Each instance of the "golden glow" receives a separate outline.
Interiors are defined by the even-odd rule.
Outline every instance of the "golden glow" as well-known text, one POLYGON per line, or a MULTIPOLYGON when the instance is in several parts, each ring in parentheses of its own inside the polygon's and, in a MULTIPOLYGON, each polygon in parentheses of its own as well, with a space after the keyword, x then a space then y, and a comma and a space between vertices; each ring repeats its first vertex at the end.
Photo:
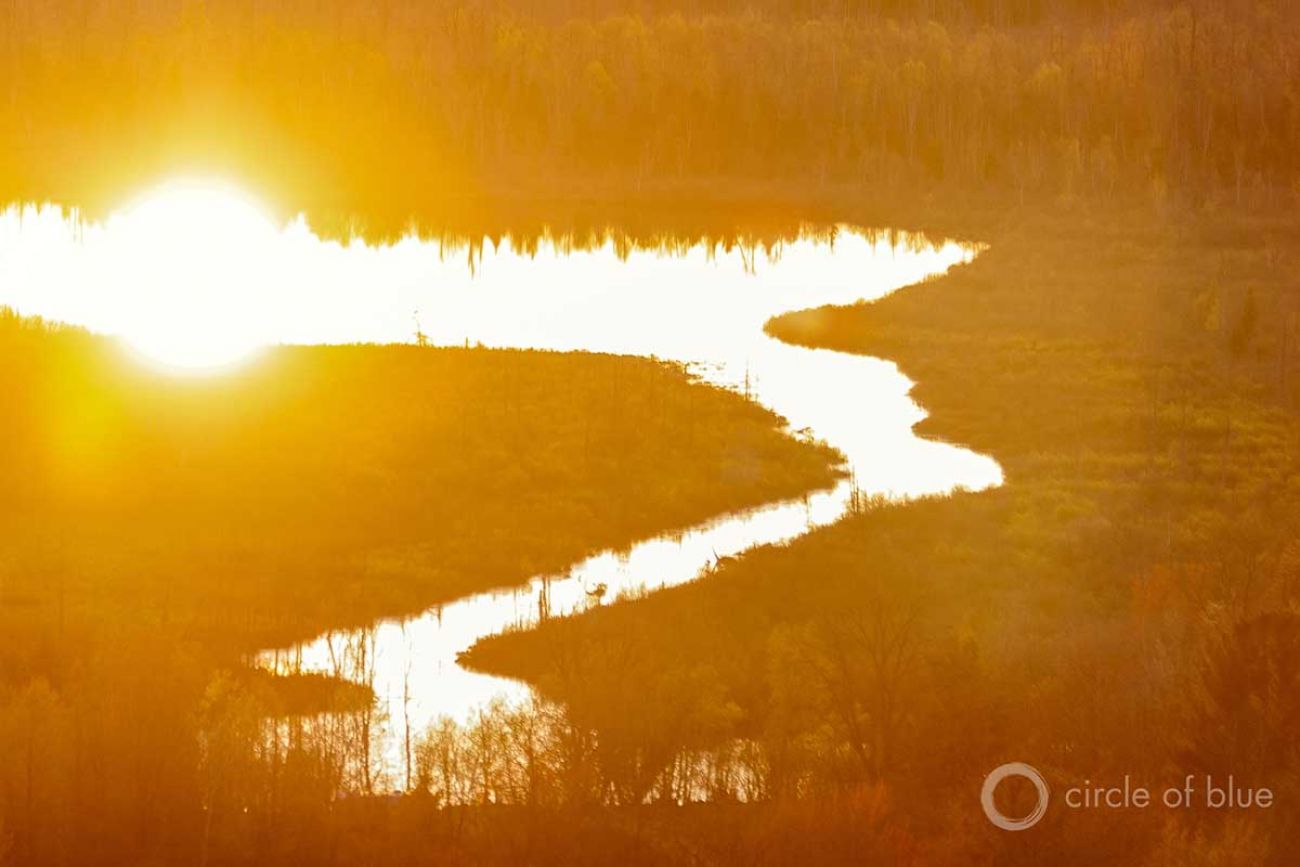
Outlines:
POLYGON ((244 358, 265 342, 256 304, 280 269, 274 267, 279 229, 259 205, 232 186, 218 182, 197 180, 172 182, 143 196, 109 217, 104 230, 112 239, 100 289, 126 306, 118 333, 140 353, 170 367, 197 369, 225 366, 244 358))
MULTIPOLYGON (((948 444, 917 438, 912 428, 925 414, 909 396, 911 384, 891 362, 855 354, 811 350, 782 343, 764 334, 764 323, 783 312, 874 299, 970 260, 978 251, 953 242, 932 244, 919 237, 875 235, 847 226, 781 243, 769 256, 753 248, 698 244, 662 249, 622 248, 611 237, 577 249, 552 239, 521 247, 509 238, 483 247, 475 258, 413 235, 379 246, 322 240, 300 218, 280 227, 247 198, 226 185, 190 182, 162 186, 100 223, 72 230, 66 216, 47 209, 0 212, 0 305, 124 337, 150 357, 192 368, 229 363, 261 345, 414 342, 418 334, 436 345, 482 345, 642 355, 685 362, 707 383, 735 388, 843 452, 854 474, 835 488, 639 543, 628 551, 599 553, 571 568, 567 583, 539 575, 526 587, 464 598, 411 620, 262 655, 272 669, 288 665, 350 677, 345 647, 364 647, 377 695, 404 697, 387 715, 423 726, 445 715, 461 718, 496 697, 523 697, 524 686, 461 668, 457 656, 479 638, 522 623, 543 605, 557 613, 579 610, 589 599, 585 588, 604 585, 614 596, 691 581, 717 560, 762 544, 779 544, 840 519, 859 496, 918 496, 1000 484, 1002 471, 992 459, 948 444)), ((396 737, 387 732, 385 764, 397 769, 396 737)))
POLYGON ((102 222, 76 220, 54 208, 16 206, 0 211, 0 305, 121 338, 138 354, 175 370, 212 370, 239 361, 266 344, 410 343, 419 333, 437 345, 486 345, 617 352, 728 365, 742 382, 747 358, 764 349, 763 322, 784 311, 872 298, 969 258, 972 251, 953 243, 938 245, 865 233, 848 226, 780 243, 767 256, 758 247, 718 246, 705 242, 665 249, 626 247, 612 235, 579 248, 555 238, 518 246, 510 237, 476 251, 410 235, 378 247, 356 240, 346 244, 317 237, 302 217, 281 224, 240 188, 218 180, 190 179, 163 184, 120 207, 102 222))

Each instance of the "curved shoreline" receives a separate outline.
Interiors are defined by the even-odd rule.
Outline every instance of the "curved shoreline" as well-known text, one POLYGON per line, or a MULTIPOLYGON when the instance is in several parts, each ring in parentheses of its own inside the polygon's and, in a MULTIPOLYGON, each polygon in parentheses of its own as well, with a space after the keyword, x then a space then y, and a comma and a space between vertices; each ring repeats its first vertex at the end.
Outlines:
MULTIPOLYGON (((788 420, 788 431, 804 431, 841 452, 852 475, 831 489, 737 513, 721 515, 685 531, 645 539, 624 552, 603 551, 580 562, 561 575, 537 575, 522 588, 477 594, 437 607, 409 620, 379 622, 368 629, 327 635, 303 647, 261 654, 260 664, 278 670, 323 670, 372 684, 389 720, 401 720, 407 737, 444 715, 462 719, 474 709, 494 700, 521 701, 532 689, 525 682, 475 671, 461 664, 464 653, 488 636, 528 629, 550 618, 576 613, 616 597, 640 595, 693 581, 721 561, 761 546, 788 542, 816 528, 838 522, 862 495, 899 499, 989 487, 1001 482, 1001 469, 993 460, 948 443, 916 437, 912 427, 926 415, 909 395, 913 384, 891 361, 843 352, 800 347, 764 334, 760 323, 731 364, 699 365, 699 376, 714 387, 743 388, 749 398, 788 420)), ((955 247, 947 260, 925 276, 941 273, 974 254, 968 248, 955 258, 955 247)), ((394 731, 384 761, 393 772, 401 760, 394 731)), ((862 299, 868 291, 849 281, 853 299, 862 299)), ((804 301, 779 294, 767 303, 777 304, 804 301)), ((762 323, 786 311, 777 308, 757 320, 762 323)), ((912 283, 885 286, 882 296, 912 283)))

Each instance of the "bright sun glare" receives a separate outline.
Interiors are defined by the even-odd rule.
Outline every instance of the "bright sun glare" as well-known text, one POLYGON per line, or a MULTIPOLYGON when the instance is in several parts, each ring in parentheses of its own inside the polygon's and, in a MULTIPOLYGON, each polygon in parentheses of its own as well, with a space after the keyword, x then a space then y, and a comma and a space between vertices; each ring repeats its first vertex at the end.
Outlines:
POLYGON ((102 275, 112 293, 132 308, 124 311, 121 336, 143 355, 173 368, 201 369, 225 366, 243 359, 267 341, 259 325, 255 301, 271 283, 279 228, 257 203, 230 185, 206 181, 178 181, 153 190, 109 217, 104 230, 113 237, 112 260, 102 275))

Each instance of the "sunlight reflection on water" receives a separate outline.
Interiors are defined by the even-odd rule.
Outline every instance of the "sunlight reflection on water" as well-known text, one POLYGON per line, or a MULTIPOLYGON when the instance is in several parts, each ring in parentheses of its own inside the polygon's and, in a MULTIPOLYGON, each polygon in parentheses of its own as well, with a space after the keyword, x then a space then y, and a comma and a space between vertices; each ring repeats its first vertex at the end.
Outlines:
POLYGON ((585 251, 547 240, 523 253, 508 240, 485 248, 478 259, 412 235, 385 247, 321 241, 300 220, 277 228, 246 202, 201 188, 195 197, 173 189, 100 224, 82 225, 55 210, 12 209, 0 215, 0 305, 114 334, 167 363, 199 366, 230 361, 264 343, 412 342, 418 331, 434 343, 599 351, 682 360, 708 382, 741 390, 843 453, 854 476, 829 491, 715 520, 679 535, 643 541, 624 553, 599 553, 560 576, 539 576, 520 589, 474 595, 409 619, 326 636, 298 647, 265 652, 258 662, 270 668, 334 673, 372 683, 381 704, 384 764, 396 780, 404 739, 445 714, 461 719, 490 699, 526 697, 524 684, 467 671, 456 656, 481 637, 595 604, 589 590, 605 584, 608 599, 688 582, 716 561, 757 545, 787 541, 843 517, 855 493, 897 498, 985 488, 1002 482, 998 464, 969 450, 916 437, 911 428, 925 414, 908 396, 911 382, 884 359, 789 346, 764 335, 763 323, 784 311, 873 299, 972 259, 977 250, 954 243, 878 237, 847 227, 781 245, 770 255, 738 247, 627 251, 611 238, 585 251))

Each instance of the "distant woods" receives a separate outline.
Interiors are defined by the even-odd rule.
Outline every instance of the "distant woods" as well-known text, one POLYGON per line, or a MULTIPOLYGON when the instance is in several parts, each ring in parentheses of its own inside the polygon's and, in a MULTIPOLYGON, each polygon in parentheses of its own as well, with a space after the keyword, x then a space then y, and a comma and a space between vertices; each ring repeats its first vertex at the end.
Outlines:
POLYGON ((994 190, 1017 197, 1135 196, 1151 200, 1288 202, 1300 183, 1300 113, 1295 70, 1300 34, 1292 3, 1144 3, 1113 0, 819 0, 679 3, 564 0, 538 5, 463 3, 157 0, 132 5, 99 0, 0 0, 0 197, 95 202, 166 170, 230 169, 268 186, 293 206, 404 207, 481 193, 554 192, 591 197, 641 196, 671 185, 712 184, 729 196, 781 185, 802 195, 869 184, 878 197, 930 188, 994 190))

